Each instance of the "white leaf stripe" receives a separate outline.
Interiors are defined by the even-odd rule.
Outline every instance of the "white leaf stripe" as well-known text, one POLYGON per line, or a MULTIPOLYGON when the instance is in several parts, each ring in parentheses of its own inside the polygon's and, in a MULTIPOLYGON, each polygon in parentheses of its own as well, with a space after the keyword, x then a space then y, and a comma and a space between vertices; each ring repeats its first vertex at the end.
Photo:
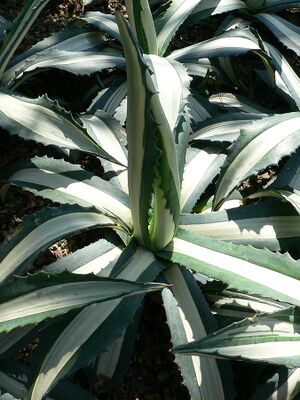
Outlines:
POLYGON ((203 150, 199 150, 194 148, 189 148, 188 152, 191 156, 194 152, 194 156, 190 161, 186 163, 183 178, 180 198, 181 208, 181 212, 190 212, 198 199, 203 192, 220 170, 220 168, 223 163, 226 156, 224 155, 220 155, 217 148, 208 148, 203 150))
POLYGON ((300 306, 300 281, 296 279, 251 262, 243 260, 240 258, 225 254, 219 252, 187 241, 179 238, 174 238, 173 242, 166 247, 164 251, 172 253, 171 259, 177 262, 185 262, 187 266, 191 266, 189 260, 195 260, 199 266, 199 272, 202 272, 211 277, 223 280, 231 286, 230 281, 238 280, 239 289, 258 294, 265 295, 267 288, 272 293, 273 298, 295 304, 300 306), (287 295, 286 291, 286 287, 290 288, 287 295), (179 257, 176 257, 177 253, 179 257))
POLYGON ((251 244, 257 247, 267 247, 273 250, 280 250, 278 243, 281 239, 292 238, 290 239, 300 238, 300 216, 277 216, 255 217, 236 219, 230 219, 217 221, 217 219, 205 222, 206 218, 199 218, 197 224, 197 219, 192 215, 190 219, 182 217, 180 224, 180 228, 199 234, 226 241, 243 244, 251 244))
POLYGON ((222 92, 217 94, 209 96, 209 101, 213 104, 226 109, 227 110, 232 108, 236 112, 240 112, 256 114, 272 114, 272 111, 271 111, 241 95, 237 95, 230 93, 222 93, 222 92))
POLYGON ((296 52, 297 55, 300 55, 300 44, 299 46, 300 38, 300 28, 290 23, 286 20, 276 15, 270 13, 266 14, 267 13, 262 13, 255 16, 255 17, 265 24, 272 32, 278 39, 280 41, 285 45, 291 49, 296 52))
POLYGON ((126 64, 122 54, 115 51, 100 51, 72 52, 61 50, 51 50, 51 49, 36 55, 33 61, 29 60, 28 65, 24 63, 21 69, 16 72, 15 79, 19 79, 26 73, 34 72, 36 69, 51 68, 55 68, 79 75, 88 75, 109 68, 125 68, 126 64))
POLYGON ((243 359, 247 360, 252 360, 263 361, 267 360, 275 364, 280 363, 280 359, 283 357, 287 358, 298 357, 300 350, 300 342, 296 341, 289 341, 285 340, 281 342, 280 339, 276 341, 276 346, 272 343, 258 343, 245 345, 233 346, 229 346, 223 347, 221 346, 213 347, 213 344, 209 349, 205 349, 205 354, 216 354, 229 357, 236 358, 240 358, 240 355, 243 354, 243 359))
POLYGON ((215 204, 219 205, 222 200, 244 179, 256 171, 263 168, 265 165, 267 157, 272 158, 274 163, 278 162, 283 156, 280 152, 281 146, 288 146, 288 140, 295 141, 290 145, 291 151, 300 145, 300 138, 298 134, 300 130, 300 113, 288 113, 278 117, 267 117, 262 120, 263 124, 253 122, 253 125, 244 131, 244 137, 249 136, 249 140, 244 145, 239 147, 239 142, 236 142, 236 149, 235 154, 233 148, 232 156, 228 158, 227 168, 225 167, 219 179, 215 196, 215 204), (262 125, 270 120, 270 126, 262 125), (257 133, 250 136, 250 132, 254 133, 257 128, 257 133))
POLYGON ((100 49, 103 42, 102 34, 99 32, 93 32, 82 29, 70 28, 49 37, 43 40, 25 52, 13 59, 8 65, 8 67, 3 74, 2 81, 5 86, 11 86, 11 85, 17 77, 20 78, 25 70, 35 65, 36 59, 35 55, 38 53, 38 59, 41 59, 41 53, 56 50, 69 51, 70 55, 74 52, 83 52, 89 50, 100 49))
POLYGON ((154 75, 154 79, 157 85, 157 94, 160 103, 164 111, 170 132, 173 132, 176 124, 179 112, 181 108, 181 100, 183 96, 183 92, 182 83, 177 71, 167 59, 158 56, 150 55, 147 57, 147 61, 153 71, 154 75), (172 85, 169 83, 172 82, 172 85))
POLYGON ((70 113, 68 113, 46 97, 43 97, 36 100, 14 95, 2 89, 0 92, 0 99, 1 105, 0 116, 1 126, 13 134, 17 134, 27 140, 32 139, 46 145, 54 145, 65 148, 90 152, 98 154, 99 148, 97 144, 88 136, 84 130, 72 117, 70 113))
POLYGON ((168 57, 182 62, 192 62, 202 58, 210 57, 236 55, 245 53, 251 50, 261 50, 254 36, 250 35, 250 30, 247 35, 244 31, 237 29, 234 31, 226 32, 220 35, 197 44, 186 47, 182 49, 173 51, 168 57))
POLYGON ((35 227, 10 250, 0 263, 0 283, 11 274, 15 272, 26 260, 46 246, 51 244, 55 241, 68 234, 91 227, 106 225, 112 225, 112 220, 95 212, 69 212, 69 213, 55 217, 53 217, 45 222, 35 227))
MULTIPOLYGON (((80 180, 74 179, 68 176, 51 171, 51 159, 49 159, 50 164, 43 169, 31 168, 21 169, 10 176, 9 181, 20 186, 30 189, 30 184, 38 185, 37 192, 43 197, 43 189, 49 188, 67 195, 67 202, 79 203, 84 206, 91 205, 113 217, 117 217, 128 226, 132 225, 130 209, 126 203, 126 194, 111 186, 108 182, 104 181, 97 177, 90 181, 88 179, 80 180)), ((44 197, 51 197, 51 194, 44 193, 44 197)))
POLYGON ((92 273, 96 275, 98 274, 104 276, 105 268, 119 257, 122 252, 122 249, 111 242, 101 238, 100 240, 57 260, 57 261, 44 267, 43 270, 51 273, 56 272, 61 272, 65 270, 78 274, 88 274, 92 273))
POLYGON ((120 298, 101 304, 93 304, 88 306, 78 314, 62 333, 56 341, 54 345, 44 359, 39 371, 39 374, 31 391, 31 400, 41 400, 47 391, 56 383, 59 378, 60 373, 63 368, 72 358, 78 350, 101 325, 105 321, 121 302, 120 298))
POLYGON ((239 113, 233 113, 231 114, 222 116, 218 116, 205 121, 201 125, 204 127, 200 127, 194 132, 190 136, 190 140, 203 140, 226 141, 233 142, 239 135, 242 129, 252 124, 252 121, 261 118, 266 117, 266 114, 248 114, 242 115, 239 113))
MULTIPOLYGON (((169 326, 171 330, 172 342, 174 346, 178 345, 180 340, 185 342, 189 342, 206 336, 207 332, 197 306, 188 286, 178 267, 175 264, 166 270, 165 275, 168 282, 172 284, 172 290, 165 288, 162 293, 169 326), (176 337, 178 334, 174 328, 174 324, 179 325, 180 329, 183 333, 184 338, 176 337), (173 326, 174 334, 172 331, 173 326)), ((190 383, 188 387, 192 399, 196 399, 200 398, 213 400, 218 399, 224 399, 224 394, 218 368, 216 361, 192 356, 191 361, 192 369, 187 368, 183 369, 186 365, 186 361, 180 360, 180 355, 177 363, 180 367, 183 361, 181 369, 183 373, 194 374, 194 383, 191 376, 185 377, 186 383, 190 383), (214 377, 212 381, 211 377, 214 377), (191 378, 193 383, 191 384, 191 378)))
POLYGON ((285 365, 288 367, 300 366, 299 355, 300 344, 299 327, 299 307, 290 307, 270 314, 260 314, 232 324, 210 335, 205 338, 182 346, 179 346, 174 350, 180 353, 214 355, 221 357, 232 358, 240 360, 246 360, 285 365))
POLYGON ((196 20, 206 18, 206 17, 226 12, 231 11, 237 9, 246 8, 246 4, 240 0, 207 0, 205 1, 200 1, 198 6, 193 10, 192 15, 192 20, 196 20))
POLYGON ((120 41, 120 35, 118 27, 114 16, 109 14, 107 14, 97 11, 98 12, 94 11, 90 12, 86 12, 83 17, 80 17, 89 24, 90 24, 96 27, 102 31, 106 32, 114 38, 120 41))
POLYGON ((111 115, 114 115, 121 103, 127 95, 127 82, 123 82, 123 80, 117 82, 117 84, 113 84, 107 88, 101 90, 93 100, 87 111, 89 113, 93 114, 99 109, 104 111, 111 115))
POLYGON ((10 59, 27 32, 30 28, 40 13, 50 0, 32 0, 26 2, 23 7, 20 13, 15 20, 7 36, 3 46, 1 46, 0 63, 0 79, 10 59))
MULTIPOLYGON (((141 172, 143 169, 143 162, 145 150, 145 122, 147 94, 146 93, 144 78, 145 71, 141 71, 146 67, 140 64, 142 56, 133 39, 126 23, 118 13, 116 13, 117 21, 123 40, 123 45, 125 57, 128 62, 127 68, 128 90, 127 125, 128 159, 128 181, 130 201, 131 206, 133 223, 135 228, 135 237, 143 243, 146 238, 144 238, 145 232, 145 225, 148 224, 148 209, 147 213, 141 209, 142 202, 149 202, 149 198, 146 198, 141 201, 141 193, 143 185, 141 178, 141 172)), ((146 77, 150 80, 150 75, 146 77)))
POLYGON ((292 67, 279 51, 275 47, 268 43, 264 42, 264 47, 271 57, 271 61, 284 83, 288 89, 292 96, 294 101, 300 110, 300 80, 298 76, 292 67))
POLYGON ((103 282, 73 282, 56 285, 36 290, 31 293, 25 294, 1 304, 0 305, 0 325, 9 326, 9 329, 19 325, 19 320, 29 318, 35 322, 39 321, 42 314, 53 316, 72 309, 96 302, 106 301, 113 298, 142 292, 143 288, 128 282, 115 282, 107 280, 103 282), (37 321, 34 316, 38 317, 37 321))
POLYGON ((98 111, 95 115, 85 114, 80 118, 88 132, 91 136, 108 155, 112 157, 116 161, 124 166, 128 165, 127 164, 127 156, 125 148, 123 148, 118 137, 117 136, 121 130, 121 126, 117 125, 117 121, 110 121, 108 117, 105 114, 98 111), (118 133, 117 128, 119 131, 118 133))
POLYGON ((102 164, 105 172, 104 178, 117 188, 122 190, 122 191, 128 195, 128 172, 127 168, 123 167, 118 164, 116 164, 106 160, 102 160, 102 164))
POLYGON ((172 38, 175 34, 180 25, 181 25, 190 14, 200 1, 198 0, 192 0, 188 1, 182 0, 177 0, 172 2, 170 6, 163 16, 163 17, 156 21, 157 43, 159 54, 163 55, 167 49, 168 46, 172 38))

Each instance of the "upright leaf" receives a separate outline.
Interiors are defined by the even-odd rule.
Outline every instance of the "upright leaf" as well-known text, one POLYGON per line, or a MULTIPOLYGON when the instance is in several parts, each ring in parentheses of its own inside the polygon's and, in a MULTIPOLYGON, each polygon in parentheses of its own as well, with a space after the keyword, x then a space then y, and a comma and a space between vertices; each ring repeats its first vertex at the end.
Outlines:
POLYGON ((17 48, 32 25, 42 10, 47 4, 50 0, 26 0, 22 9, 13 23, 8 34, 5 39, 0 50, 0 81, 7 65, 10 59, 17 48))
POLYGON ((175 34, 178 29, 192 12, 195 8, 199 2, 199 0, 192 0, 188 1, 180 0, 173 0, 168 8, 164 14, 160 17, 156 19, 157 42, 159 55, 163 55, 166 51, 171 40, 175 34))
POLYGON ((127 71, 128 81, 128 113, 127 117, 128 163, 129 194, 135 231, 135 236, 141 243, 156 247, 164 247, 172 238, 176 229, 179 213, 180 172, 182 169, 187 142, 187 129, 185 119, 182 115, 186 106, 187 88, 189 80, 185 72, 180 65, 174 64, 165 59, 154 55, 143 57, 125 21, 118 15, 119 28, 123 39, 124 50, 128 65, 127 71), (167 84, 165 76, 172 77, 172 86, 167 84), (149 216, 149 212, 153 203, 153 217, 149 216), (163 224, 166 228, 162 231, 158 225, 163 224))
MULTIPOLYGON (((164 289, 162 295, 167 317, 167 321, 170 329, 172 343, 174 346, 200 338, 205 337, 209 332, 213 332, 216 328, 214 320, 203 296, 192 275, 187 271, 182 271, 175 265, 171 265, 164 274, 168 282, 172 284, 172 289, 164 289)), ((188 389, 192 400, 205 399, 224 399, 225 396, 219 369, 216 361, 197 357, 184 357, 177 354, 175 361, 180 367, 184 382, 188 389)))
POLYGON ((131 28, 135 34, 136 38, 144 53, 151 54, 157 54, 158 51, 156 34, 154 22, 151 10, 149 4, 148 0, 139 0, 133 1, 129 0, 125 0, 126 7, 128 15, 131 28))

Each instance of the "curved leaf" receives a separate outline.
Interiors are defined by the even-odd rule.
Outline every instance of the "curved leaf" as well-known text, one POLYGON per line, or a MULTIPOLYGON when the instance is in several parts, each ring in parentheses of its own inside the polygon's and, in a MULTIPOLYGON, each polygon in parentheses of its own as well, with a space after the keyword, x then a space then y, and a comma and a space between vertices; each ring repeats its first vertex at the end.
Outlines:
POLYGON ((300 279, 299 264, 287 254, 283 255, 278 253, 275 254, 267 250, 256 249, 250 246, 246 246, 229 243, 190 233, 179 229, 177 234, 173 241, 159 254, 163 257, 205 275, 219 280, 227 284, 229 288, 236 289, 252 294, 256 294, 266 297, 290 303, 297 305, 300 304, 300 279), (288 286, 289 290, 285 290, 288 286))
POLYGON ((122 252, 121 246, 116 245, 113 240, 109 241, 101 238, 100 240, 61 258, 43 268, 42 270, 50 273, 68 271, 78 274, 88 274, 92 273, 99 276, 108 276, 116 260, 122 252))
POLYGON ((44 272, 41 272, 34 275, 26 277, 14 277, 1 286, 0 309, 0 332, 7 332, 15 328, 38 323, 47 318, 52 318, 65 313, 73 309, 81 308, 93 303, 105 302, 114 299, 127 296, 140 294, 144 292, 163 289, 164 285, 156 283, 150 284, 131 282, 123 280, 99 277, 92 274, 88 275, 79 275, 66 272, 52 275, 44 272))
POLYGON ((260 248, 267 248, 271 250, 287 250, 292 246, 298 247, 300 242, 300 217, 295 212, 292 207, 277 201, 267 201, 258 203, 253 205, 243 206, 222 211, 202 214, 190 214, 182 215, 180 221, 180 227, 195 234, 206 235, 212 238, 244 245, 250 244, 255 247, 260 248))
POLYGON ((249 28, 247 29, 237 29, 231 30, 213 38, 204 41, 184 48, 182 49, 173 51, 167 58, 175 59, 175 60, 186 63, 197 62, 198 59, 207 57, 234 56, 246 53, 250 51, 262 52, 258 39, 253 34, 249 28))
POLYGON ((230 93, 221 93, 216 94, 209 97, 209 101, 213 104, 227 111, 234 112, 241 111, 239 112, 249 113, 256 114, 254 113, 261 114, 266 114, 268 115, 273 114, 272 110, 266 109, 266 108, 242 95, 237 95, 230 93))
POLYGON ((118 108, 123 100, 127 95, 127 83, 122 79, 116 81, 116 78, 112 85, 100 91, 97 96, 93 99, 91 104, 87 111, 89 113, 93 114, 99 109, 104 111, 113 116, 116 112, 118 108))
POLYGON ((178 29, 195 8, 199 2, 199 0, 192 0, 188 1, 182 0, 173 0, 170 4, 168 8, 163 15, 156 19, 155 23, 156 25, 157 36, 158 54, 163 55, 167 49, 170 42, 173 37, 178 29))
POLYGON ((102 34, 87 29, 70 27, 49 37, 39 42, 23 53, 11 60, 2 77, 2 83, 7 86, 11 86, 15 83, 15 79, 21 78, 26 70, 34 71, 36 62, 41 59, 44 53, 50 55, 49 51, 66 51, 70 52, 70 57, 72 56, 72 52, 82 52, 94 50, 101 50, 105 43, 102 38, 102 34))
POLYGON ((222 165, 226 157, 224 154, 220 154, 220 149, 213 147, 207 147, 201 150, 189 147, 187 153, 187 158, 184 172, 180 199, 181 205, 181 212, 186 213, 191 212, 196 202, 220 171, 222 165))
POLYGON ((245 2, 238 0, 203 0, 199 1, 199 5, 194 9, 191 15, 187 20, 187 24, 194 23, 198 23, 207 18, 211 16, 239 9, 243 9, 247 8, 245 2))
POLYGON ((266 25, 277 38, 277 39, 287 47, 295 52, 300 57, 300 44, 299 46, 300 38, 300 28, 296 26, 284 19, 276 15, 267 13, 256 14, 256 18, 266 25))
POLYGON ((299 342, 300 338, 299 331, 300 311, 298 307, 291 307, 271 314, 261 314, 251 318, 233 324, 216 332, 201 340, 177 347, 173 350, 181 354, 189 354, 216 355, 219 357, 242 360, 261 362, 282 365, 292 368, 300 366, 299 353, 299 342))
POLYGON ((10 59, 17 48, 32 25, 40 13, 50 0, 26 0, 24 4, 22 9, 13 23, 8 34, 7 34, 5 39, 0 50, 0 82, 4 71, 10 59))
POLYGON ((6 83, 9 83, 12 78, 11 72, 15 72, 14 76, 14 80, 20 80, 19 84, 33 74, 46 68, 54 68, 66 71, 78 75, 90 75, 93 73, 101 71, 104 69, 113 68, 125 69, 126 64, 122 53, 114 49, 107 48, 101 51, 94 50, 92 51, 78 51, 52 50, 51 48, 26 59, 21 65, 19 70, 13 71, 9 70, 6 83), (23 77, 22 81, 19 79, 23 77))
POLYGON ((270 165, 276 165, 281 158, 292 153, 300 144, 299 128, 300 116, 300 112, 295 112, 264 118, 258 121, 253 122, 252 126, 244 129, 238 139, 233 146, 231 152, 226 161, 220 175, 217 185, 214 201, 214 208, 217 209, 234 189, 238 185, 242 182, 242 180, 270 165))
POLYGON ((260 119, 266 116, 266 114, 240 113, 236 112, 234 113, 229 113, 216 115, 208 119, 203 122, 198 124, 197 130, 193 132, 190 136, 190 140, 206 140, 220 142, 228 142, 232 143, 237 139, 240 134, 241 130, 251 125, 254 120, 260 119))
POLYGON ((23 222, 15 231, 9 241, 1 244, 0 249, 0 282, 2 282, 14 273, 19 273, 27 269, 42 251, 46 250, 49 246, 67 235, 76 233, 88 228, 95 227, 113 226, 114 222, 107 217, 102 215, 95 211, 77 206, 69 206, 69 205, 53 209, 47 208, 34 214, 24 218, 23 222))
MULTIPOLYGON (((40 400, 49 389, 60 379, 73 370, 89 364, 96 356, 106 350, 108 346, 122 335, 125 327, 132 321, 137 311, 141 306, 143 296, 133 296, 124 300, 117 299, 101 304, 95 304, 87 307, 79 313, 61 334, 49 351, 38 371, 37 378, 32 389, 30 398, 33 400, 40 400)), ((133 281, 152 281, 163 267, 162 263, 158 262, 152 253, 137 245, 134 239, 121 255, 110 276, 110 277, 120 279, 126 278, 133 281)))
POLYGON ((91 12, 86 12, 83 17, 80 18, 89 24, 96 27, 99 30, 109 34, 110 36, 119 41, 121 40, 119 31, 117 23, 115 18, 113 15, 107 14, 97 11, 89 11, 91 12))
POLYGON ((127 167, 127 151, 125 147, 126 143, 126 135, 118 122, 108 114, 103 111, 99 110, 91 114, 84 114, 80 116, 80 120, 82 121, 83 125, 91 137, 94 139, 107 155, 106 157, 107 159, 127 167))
POLYGON ((0 123, 1 127, 7 130, 12 134, 18 135, 26 140, 32 140, 47 145, 53 145, 64 148, 78 150, 96 154, 100 156, 104 154, 102 150, 96 142, 90 137, 87 134, 83 127, 78 124, 70 113, 65 110, 56 102, 52 101, 46 97, 41 97, 37 99, 31 99, 21 96, 14 95, 9 92, 2 89, 0 92, 0 100, 1 104, 0 115, 0 123))
POLYGON ((82 167, 61 160, 57 160, 45 157, 38 157, 23 163, 19 164, 7 180, 11 183, 27 189, 45 198, 62 203, 77 204, 84 206, 93 206, 112 218, 117 219, 119 224, 126 228, 132 225, 130 209, 128 203, 128 196, 120 190, 114 187, 108 182, 83 169, 82 167))
POLYGON ((300 79, 297 75, 292 67, 284 57, 275 47, 268 43, 264 42, 264 47, 268 53, 271 58, 271 62, 277 72, 287 88, 294 102, 300 110, 300 79))

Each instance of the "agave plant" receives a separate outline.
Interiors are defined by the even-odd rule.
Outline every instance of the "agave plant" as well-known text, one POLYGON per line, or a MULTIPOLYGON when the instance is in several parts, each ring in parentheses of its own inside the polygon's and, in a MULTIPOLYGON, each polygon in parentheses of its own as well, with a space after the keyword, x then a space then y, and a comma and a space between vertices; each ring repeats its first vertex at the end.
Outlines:
POLYGON ((299 153, 293 154, 287 167, 291 174, 281 175, 265 191, 252 194, 252 205, 238 198, 235 191, 246 178, 294 153, 299 146, 299 112, 273 115, 264 114, 252 108, 252 115, 239 111, 218 119, 208 119, 197 131, 191 128, 190 78, 185 67, 176 58, 147 53, 141 45, 140 30, 154 32, 141 10, 131 30, 120 14, 116 15, 127 67, 127 107, 126 132, 116 120, 102 110, 96 110, 74 117, 49 99, 43 98, 33 100, 1 90, 0 125, 13 133, 44 143, 88 152, 102 158, 105 174, 102 178, 70 162, 45 157, 24 161, 10 172, 6 181, 63 205, 56 208, 47 208, 25 218, 10 239, 0 249, 2 287, 8 284, 8 291, 0 303, 6 311, 0 324, 4 336, 3 359, 20 340, 27 342, 36 328, 47 341, 38 349, 36 367, 22 376, 4 367, 1 386, 16 397, 40 400, 49 392, 55 398, 59 385, 67 384, 66 377, 74 371, 96 360, 96 371, 113 379, 120 365, 138 318, 143 299, 142 295, 120 299, 115 297, 161 288, 160 284, 144 284, 155 279, 173 286, 163 288, 162 295, 178 364, 192 399, 220 399, 233 396, 227 385, 229 364, 224 368, 210 356, 299 367, 297 347, 299 302, 299 263, 284 252, 299 242, 298 183, 295 174, 299 153), (249 297, 256 305, 251 314, 268 311, 219 330, 197 282, 204 277, 220 281, 238 298, 249 297), (81 231, 108 226, 116 232, 45 267, 45 274, 19 279, 13 275, 25 273, 44 250, 62 238, 81 231), (20 304, 48 293, 48 286, 54 286, 50 296, 54 307, 50 310, 37 307, 20 310, 20 304), (72 292, 74 282, 92 282, 95 289, 83 300, 72 292), (109 292, 104 303, 101 290, 96 289, 98 280, 109 292), (113 283, 119 291, 111 295, 113 283), (63 296, 73 298, 64 303, 63 296))

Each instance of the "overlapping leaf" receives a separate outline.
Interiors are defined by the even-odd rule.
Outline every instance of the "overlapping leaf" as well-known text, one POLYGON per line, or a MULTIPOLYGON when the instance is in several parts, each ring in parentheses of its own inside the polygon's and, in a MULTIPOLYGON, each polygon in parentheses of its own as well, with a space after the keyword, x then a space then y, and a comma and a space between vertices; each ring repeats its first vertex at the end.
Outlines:
POLYGON ((11 183, 27 189, 43 197, 60 203, 79 204, 83 206, 94 206, 103 213, 118 221, 117 223, 121 225, 125 228, 132 226, 130 209, 128 203, 128 196, 119 189, 116 188, 106 181, 85 170, 80 166, 66 162, 62 160, 57 160, 45 157, 38 158, 38 157, 21 164, 11 173, 7 181, 11 183))
POLYGON ((299 307, 290 307, 271 314, 262 314, 233 324, 201 340, 177 347, 175 351, 181 354, 190 354, 215 355, 219 357, 284 365, 290 368, 300 367, 299 352, 299 342, 300 338, 299 331, 299 307))
POLYGON ((72 206, 68 205, 53 209, 46 208, 32 215, 26 217, 23 222, 10 238, 11 239, 0 246, 0 263, 1 269, 0 278, 0 282, 6 280, 10 275, 24 271, 28 268, 41 252, 45 250, 51 245, 67 235, 84 230, 88 228, 97 227, 114 226, 114 221, 94 210, 88 209, 78 206, 72 206))
POLYGON ((205 275, 219 280, 227 284, 229 288, 236 289, 252 294, 257 294, 266 297, 291 303, 296 305, 300 305, 300 283, 299 264, 287 254, 283 255, 273 253, 267 250, 256 249, 250 246, 244 246, 215 240, 208 237, 192 234, 183 230, 179 230, 175 238, 160 254, 162 257, 185 266, 205 275), (286 291, 287 286, 290 289, 286 291))
POLYGON ((281 158, 292 153, 300 144, 299 130, 300 112, 288 113, 264 118, 258 121, 253 122, 252 126, 244 129, 238 141, 236 141, 225 163, 218 181, 214 201, 214 208, 217 209, 234 189, 238 185, 246 178, 256 173, 271 164, 276 165, 281 158))

